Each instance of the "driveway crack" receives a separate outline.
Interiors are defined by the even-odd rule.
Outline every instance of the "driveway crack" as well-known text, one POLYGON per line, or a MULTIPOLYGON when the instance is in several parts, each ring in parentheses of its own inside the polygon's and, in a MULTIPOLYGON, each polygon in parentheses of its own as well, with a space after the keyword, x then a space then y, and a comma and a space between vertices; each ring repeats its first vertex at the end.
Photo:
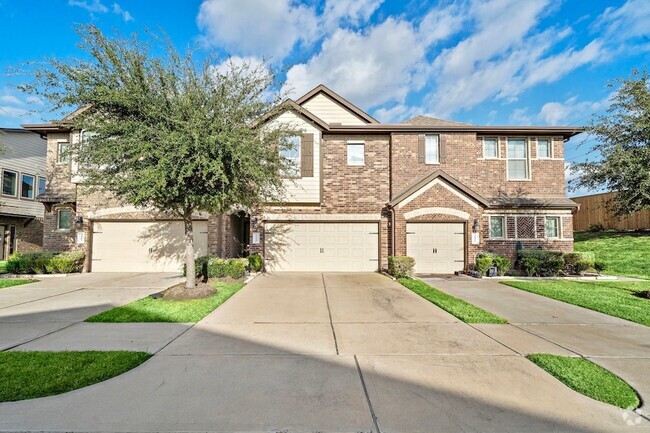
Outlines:
POLYGON ((330 306, 329 299, 327 291, 326 282, 325 284, 324 274, 321 274, 322 281, 324 290, 327 308, 328 312, 329 320, 333 336, 333 338, 335 346, 336 354, 339 355, 339 351, 336 334, 333 324, 330 306))
POLYGON ((378 424, 377 417, 373 408, 362 371, 356 355, 354 355, 354 359, 360 379, 361 383, 370 413, 374 428, 373 430, 377 433, 381 433, 378 424))

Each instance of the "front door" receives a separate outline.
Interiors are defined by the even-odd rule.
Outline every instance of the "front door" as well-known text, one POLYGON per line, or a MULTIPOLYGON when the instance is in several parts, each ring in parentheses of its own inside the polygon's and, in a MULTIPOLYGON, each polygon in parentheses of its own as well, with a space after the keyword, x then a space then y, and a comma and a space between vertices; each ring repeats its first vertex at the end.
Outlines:
POLYGON ((407 255, 415 259, 414 273, 427 274, 452 274, 456 271, 464 270, 465 223, 443 223, 427 222, 425 223, 407 223, 407 255))

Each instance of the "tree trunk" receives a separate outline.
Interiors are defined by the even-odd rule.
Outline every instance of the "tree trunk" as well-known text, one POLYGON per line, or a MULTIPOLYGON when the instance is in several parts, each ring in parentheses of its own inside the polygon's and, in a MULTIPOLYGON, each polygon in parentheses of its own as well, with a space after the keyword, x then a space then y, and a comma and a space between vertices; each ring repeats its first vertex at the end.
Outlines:
POLYGON ((196 286, 196 278, 194 254, 193 226, 192 221, 192 211, 185 213, 183 218, 184 226, 185 259, 186 269, 186 278, 185 289, 194 289, 196 286))

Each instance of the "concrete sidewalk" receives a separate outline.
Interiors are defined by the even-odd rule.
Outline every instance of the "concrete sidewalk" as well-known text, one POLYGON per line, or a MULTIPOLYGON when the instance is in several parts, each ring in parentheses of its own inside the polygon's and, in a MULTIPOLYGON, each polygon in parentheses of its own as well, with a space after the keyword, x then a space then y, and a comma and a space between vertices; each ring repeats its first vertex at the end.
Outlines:
MULTIPOLYGON (((469 431, 492 432, 650 432, 650 423, 631 414, 573 392, 487 332, 461 322, 391 280, 378 274, 304 274, 261 275, 203 320, 175 338, 172 329, 165 335, 172 341, 146 363, 116 378, 62 395, 23 402, 0 404, 0 431, 196 431, 229 432, 448 432, 469 431)), ((92 341, 94 328, 78 325, 30 345, 92 341)))
POLYGON ((521 354, 536 353, 550 353, 564 355, 582 356, 612 371, 625 380, 637 390, 645 404, 641 408, 650 418, 650 381, 648 373, 650 369, 650 327, 645 326, 504 285, 495 280, 459 277, 423 279, 428 283, 437 288, 509 320, 509 326, 473 325, 478 329, 521 354))

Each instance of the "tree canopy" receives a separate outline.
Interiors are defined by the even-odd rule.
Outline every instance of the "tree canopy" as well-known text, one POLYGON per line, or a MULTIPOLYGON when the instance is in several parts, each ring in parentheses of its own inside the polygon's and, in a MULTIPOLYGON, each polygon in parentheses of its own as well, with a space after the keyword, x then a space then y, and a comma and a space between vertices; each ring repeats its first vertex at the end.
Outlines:
POLYGON ((33 70, 31 83, 20 86, 23 91, 37 95, 46 101, 52 110, 80 108, 65 120, 76 130, 88 131, 81 142, 72 149, 72 158, 84 180, 84 187, 109 192, 121 202, 179 217, 185 221, 187 250, 188 287, 194 285, 193 275, 192 215, 197 212, 226 213, 235 206, 253 209, 264 202, 275 200, 282 192, 282 171, 289 164, 280 155, 277 147, 289 145, 283 138, 294 133, 290 125, 276 124, 257 127, 255 121, 262 116, 272 117, 281 99, 277 77, 266 65, 219 59, 216 55, 192 49, 181 55, 166 37, 147 32, 150 42, 145 42, 137 36, 109 38, 91 24, 78 27, 82 48, 88 55, 85 59, 63 60, 53 59, 33 70))
POLYGON ((596 116, 587 130, 595 137, 597 144, 591 149, 600 153, 602 159, 574 164, 571 169, 578 175, 572 183, 572 188, 585 187, 591 189, 603 188, 617 193, 611 204, 612 210, 618 215, 628 214, 635 211, 650 208, 650 78, 647 72, 634 70, 631 76, 625 79, 618 79, 609 85, 616 88, 611 100, 611 104, 604 115, 596 116))

